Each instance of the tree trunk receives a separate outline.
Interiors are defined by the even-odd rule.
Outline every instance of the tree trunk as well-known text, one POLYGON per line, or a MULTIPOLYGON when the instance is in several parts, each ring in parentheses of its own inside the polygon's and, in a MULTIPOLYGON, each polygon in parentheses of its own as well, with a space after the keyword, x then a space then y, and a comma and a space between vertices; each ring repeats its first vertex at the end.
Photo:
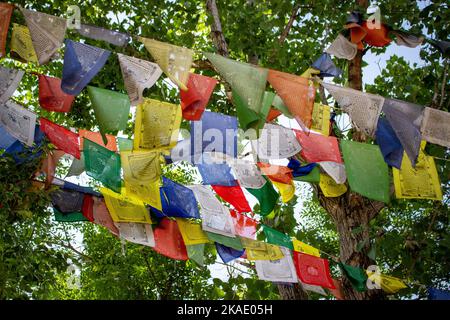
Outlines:
POLYGON ((302 288, 300 283, 296 284, 290 285, 281 284, 277 285, 280 295, 281 300, 308 300, 308 295, 304 289, 302 288))

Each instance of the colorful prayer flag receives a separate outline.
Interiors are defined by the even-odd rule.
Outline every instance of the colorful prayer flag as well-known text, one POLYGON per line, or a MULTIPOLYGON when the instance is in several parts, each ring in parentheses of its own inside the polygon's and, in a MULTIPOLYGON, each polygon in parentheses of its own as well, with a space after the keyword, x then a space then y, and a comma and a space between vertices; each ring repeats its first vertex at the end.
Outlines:
POLYGON ((236 235, 247 238, 251 239, 255 239, 257 230, 257 221, 245 215, 233 210, 230 210, 230 213, 233 220, 236 235))
POLYGON ((225 201, 229 203, 239 212, 251 212, 251 209, 240 186, 237 184, 234 186, 230 186, 212 185, 213 190, 225 201))
POLYGON ((79 29, 75 28, 78 33, 84 37, 91 38, 89 39, 99 40, 107 42, 116 46, 125 46, 129 41, 131 37, 130 35, 126 34, 120 32, 99 27, 85 24, 81 24, 79 29))
POLYGON ((29 62, 38 63, 38 59, 32 43, 32 41, 28 27, 13 23, 13 27, 10 44, 10 56, 13 58, 17 58, 22 61, 29 62))
POLYGON ((248 192, 250 192, 258 201, 260 205, 260 211, 259 213, 263 216, 267 216, 272 212, 275 207, 279 197, 279 194, 275 190, 271 182, 266 178, 266 182, 263 187, 258 189, 246 188, 248 192))
POLYGON ((163 255, 172 259, 179 260, 187 260, 188 258, 186 247, 184 243, 183 239, 178 227, 177 221, 167 218, 163 218, 158 225, 154 230, 154 234, 155 244, 154 250, 159 253, 163 255))
POLYGON ((296 274, 296 270, 289 250, 286 248, 280 248, 284 256, 284 257, 278 260, 263 260, 255 261, 255 265, 258 277, 261 280, 269 281, 273 282, 292 283, 297 283, 298 279, 296 274))
POLYGON ((331 177, 326 174, 321 173, 320 176, 320 180, 319 185, 321 189, 321 190, 325 197, 338 197, 347 192, 347 186, 344 184, 337 184, 331 177))
POLYGON ((450 130, 449 126, 450 120, 450 113, 445 111, 426 107, 423 114, 423 119, 421 127, 422 139, 426 140, 426 141, 446 147, 450 147, 450 130))
POLYGON ((379 146, 384 158, 385 162, 389 165, 398 169, 400 169, 401 164, 404 150, 402 145, 395 132, 386 118, 379 118, 378 122, 376 134, 376 140, 379 146))
POLYGON ((262 224, 264 233, 266 237, 266 241, 269 243, 276 245, 282 246, 288 248, 292 251, 294 249, 291 238, 290 236, 284 233, 278 231, 266 225, 262 224))
POLYGON ((243 251, 243 247, 241 242, 239 238, 234 236, 232 237, 226 236, 219 234, 206 231, 207 236, 210 241, 215 242, 234 249, 243 251))
POLYGON ((243 255, 245 251, 244 249, 240 250, 237 250, 230 247, 228 247, 217 242, 215 242, 216 249, 223 262, 226 263, 230 262, 235 259, 239 258, 243 255))
POLYGON ((186 245, 192 245, 208 243, 210 242, 206 234, 202 229, 200 224, 193 221, 189 219, 176 218, 177 223, 185 244, 186 245))
POLYGON ((75 97, 67 94, 61 90, 61 79, 47 76, 40 74, 38 75, 39 83, 39 103, 41 107, 49 111, 58 112, 70 112, 75 97))
POLYGON ((357 267, 349 265, 343 263, 339 263, 342 272, 347 278, 351 284, 354 289, 360 292, 366 291, 367 289, 366 283, 367 281, 367 275, 364 269, 357 267))
POLYGON ((164 214, 171 217, 192 218, 199 219, 200 217, 198 206, 195 196, 195 191, 192 190, 192 187, 186 187, 171 180, 163 176, 163 185, 161 188, 161 198, 163 206, 162 207, 164 214))
POLYGON ((300 152, 301 148, 293 130, 277 125, 266 123, 260 135, 259 139, 255 140, 251 140, 252 148, 260 158, 266 162, 271 159, 282 159, 291 157, 300 152))
MULTIPOLYGON (((0 107, 0 124, 7 130, 9 134, 25 144, 31 147, 34 141, 34 137, 37 115, 29 110, 24 108, 18 104, 10 100, 9 100, 0 107)), ((41 130, 45 132, 45 127, 44 129, 41 124, 41 130)))
POLYGON ((327 288, 331 289, 335 289, 335 287, 331 277, 328 260, 302 253, 294 251, 293 253, 294 257, 294 262, 297 272, 299 279, 303 282, 307 284, 316 285, 327 288))
POLYGON ((319 257, 320 257, 320 251, 317 249, 303 242, 298 240, 295 238, 292 239, 294 249, 292 250, 299 252, 314 256, 319 257))
MULTIPOLYGON (((6 103, 16 90, 20 83, 24 74, 24 70, 5 68, 7 67, 0 66, 0 104, 6 103)), ((0 9, 1 11, 1 6, 0 9)))
POLYGON ((195 121, 200 120, 212 94, 215 87, 218 82, 216 79, 198 74, 190 73, 189 78, 187 85, 187 91, 180 90, 181 105, 183 118, 188 120, 195 121))
POLYGON ((311 130, 313 130, 325 136, 329 136, 330 124, 330 107, 326 105, 323 105, 319 103, 315 103, 314 106, 313 110, 312 119, 311 130))
POLYGON ((331 58, 330 54, 329 54, 325 52, 321 54, 321 56, 316 60, 315 60, 311 66, 315 69, 320 70, 320 76, 323 77, 337 77, 341 75, 342 74, 342 70, 335 66, 331 58))
POLYGON ((330 136, 325 136, 317 134, 311 132, 308 134, 300 130, 294 130, 302 148, 300 152, 301 157, 308 162, 316 162, 327 161, 339 163, 343 163, 339 149, 338 141, 336 137, 330 136))
POLYGON ((252 261, 255 260, 278 260, 283 259, 284 255, 280 247, 275 245, 270 244, 263 242, 245 238, 241 238, 242 245, 246 250, 247 259, 252 261))
POLYGON ((155 243, 154 236, 152 228, 150 224, 143 223, 125 222, 116 222, 115 224, 119 232, 119 237, 128 241, 134 243, 146 246, 154 247, 155 243))
POLYGON ((5 49, 8 32, 11 16, 14 9, 14 6, 11 4, 2 2, 1 4, 0 2, 0 58, 3 58, 6 54, 5 49))

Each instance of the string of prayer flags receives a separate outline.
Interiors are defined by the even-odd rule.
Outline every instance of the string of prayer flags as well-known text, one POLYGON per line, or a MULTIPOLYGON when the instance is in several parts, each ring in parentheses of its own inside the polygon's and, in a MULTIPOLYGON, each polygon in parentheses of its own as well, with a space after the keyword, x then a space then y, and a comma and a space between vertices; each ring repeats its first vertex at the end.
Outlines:
POLYGON ((40 65, 46 64, 62 45, 63 43, 66 31, 66 19, 50 15, 40 12, 30 10, 20 7, 22 14, 23 14, 31 35, 33 46, 36 52, 38 59, 40 65))
POLYGON ((327 161, 339 163, 343 163, 339 149, 338 141, 336 137, 330 136, 326 136, 318 134, 311 132, 308 134, 300 130, 294 130, 302 148, 300 152, 301 157, 308 162, 316 162, 327 161))
POLYGON ((290 184, 293 180, 293 172, 291 168, 284 166, 275 165, 267 163, 259 162, 257 164, 260 169, 261 169, 262 173, 268 177, 272 182, 277 182, 285 184, 290 184))
POLYGON ((144 98, 144 102, 138 105, 136 114, 134 144, 133 150, 167 148, 173 148, 176 144, 178 137, 178 132, 181 121, 181 109, 179 105, 163 102, 157 100, 144 98))
POLYGON ((389 29, 386 25, 381 23, 379 27, 372 27, 368 21, 363 21, 361 27, 366 31, 366 35, 363 39, 364 42, 371 46, 376 47, 383 47, 388 45, 388 44, 393 40, 388 37, 389 29))
POLYGON ((14 9, 14 6, 11 4, 2 2, 1 4, 0 2, 0 58, 3 58, 6 54, 5 48, 7 39, 8 31, 10 23, 11 16, 14 9))
POLYGON ((300 280, 304 283, 312 285, 315 285, 331 289, 335 289, 335 287, 330 273, 328 260, 295 251, 293 251, 294 260, 294 264, 296 268, 297 274, 300 280))
POLYGON ((114 222, 127 222, 146 223, 150 224, 152 223, 149 212, 142 201, 127 194, 125 194, 125 190, 123 188, 122 193, 117 193, 109 189, 105 188, 100 188, 100 190, 105 199, 105 202, 108 209, 114 222))
POLYGON ((247 260, 255 261, 260 260, 279 260, 283 258, 284 254, 279 246, 274 245, 264 242, 245 238, 241 238, 242 245, 245 249, 247 257, 247 260))
POLYGON ((258 140, 251 140, 252 147, 261 160, 280 159, 288 158, 301 151, 301 147, 293 131, 287 128, 277 125, 266 123, 258 140))
POLYGON ((187 260, 188 258, 186 247, 184 243, 183 239, 178 227, 177 221, 167 218, 162 218, 158 225, 154 230, 155 245, 153 249, 157 252, 163 255, 172 259, 179 260, 187 260))
POLYGON ((245 215, 230 209, 230 213, 233 220, 236 235, 247 238, 251 239, 255 239, 257 230, 257 221, 245 215))
POLYGON ((260 211, 259 213, 263 216, 267 216, 272 212, 275 207, 279 197, 279 195, 273 187, 272 183, 266 178, 266 182, 263 187, 258 189, 246 188, 246 190, 252 194, 258 201, 260 205, 260 211))
POLYGON ((325 51, 325 52, 334 56, 338 58, 344 59, 351 60, 355 57, 357 52, 357 45, 349 41, 346 37, 341 34, 339 34, 336 38, 325 51))
POLYGON ((54 208, 63 213, 77 212, 81 212, 84 198, 84 194, 76 191, 62 189, 58 189, 50 193, 52 204, 54 208))
MULTIPOLYGON (((230 186, 236 186, 237 182, 231 172, 231 167, 226 163, 211 163, 207 160, 204 160, 203 163, 198 163, 197 167, 203 180, 203 184, 207 185, 230 186)), ((202 159, 206 159, 206 154, 204 154, 202 159)))
POLYGON ((107 187, 116 192, 120 192, 122 183, 120 175, 121 165, 120 157, 118 154, 103 147, 98 144, 87 139, 84 139, 84 144, 83 151, 85 162, 85 170, 88 175, 101 182, 107 187))
POLYGON ((303 129, 311 128, 313 106, 316 92, 315 88, 309 84, 308 78, 298 76, 274 70, 269 70, 268 78, 267 79, 271 85, 276 91, 286 105, 292 115, 303 129))
POLYGON ((126 45, 129 41, 131 39, 130 35, 115 31, 91 25, 81 24, 79 28, 74 28, 78 33, 83 36, 91 39, 104 41, 117 46, 121 47, 126 45))
POLYGON ((29 30, 26 26, 18 25, 20 24, 13 23, 13 27, 10 44, 10 56, 17 59, 21 61, 29 62, 38 63, 38 59, 35 51, 33 45, 29 30))
POLYGON ((200 120, 212 94, 214 89, 218 82, 216 79, 198 74, 189 73, 189 77, 187 85, 187 91, 180 90, 181 105, 183 118, 188 120, 195 121, 200 120))
POLYGON ((301 165, 300 161, 292 157, 291 159, 290 157, 287 167, 292 170, 292 176, 296 178, 297 177, 305 176, 309 174, 310 174, 317 165, 316 163, 310 163, 305 165, 301 165))
POLYGON ((38 75, 39 87, 39 103, 41 107, 49 111, 58 112, 70 112, 75 96, 69 95, 61 90, 61 79, 47 76, 40 74, 38 75))
POLYGON ((60 222, 79 222, 88 221, 88 220, 81 212, 77 212, 63 213, 59 211, 55 208, 53 208, 54 215, 55 221, 60 222))
POLYGON ((146 246, 155 247, 155 241, 153 232, 152 228, 150 224, 143 223, 123 222, 116 222, 115 224, 119 232, 119 237, 128 241, 134 243, 146 246))
POLYGON ((389 294, 393 294, 404 288, 408 288, 407 287, 404 283, 404 282, 397 278, 381 274, 378 272, 371 272, 367 269, 367 275, 369 280, 374 284, 380 287, 384 291, 389 294))
POLYGON ((368 198, 382 202, 389 203, 389 178, 388 167, 384 160, 378 145, 374 145, 345 140, 341 140, 341 147, 344 159, 346 172, 347 172, 349 185, 352 190, 368 198))
POLYGON ((299 252, 314 256, 319 257, 320 257, 320 251, 316 248, 294 238, 292 240, 293 246, 293 250, 299 252))
POLYGON ((449 126, 450 120, 450 112, 435 109, 426 107, 423 114, 423 119, 421 127, 422 138, 427 141, 436 144, 446 147, 450 147, 450 130, 449 126))
POLYGON ((268 73, 268 69, 259 68, 253 65, 229 59, 217 54, 209 53, 203 53, 207 58, 230 85, 231 87, 247 106, 251 110, 258 114, 261 114, 262 101, 265 90, 268 73))
POLYGON ((171 217, 190 218, 199 219, 200 215, 197 202, 196 201, 195 192, 192 187, 186 187, 171 180, 163 176, 163 185, 160 190, 161 190, 162 210, 165 215, 171 217))
POLYGON ((272 181, 272 183, 276 188, 279 192, 281 199, 283 203, 287 203, 291 200, 292 200, 295 194, 295 187, 292 181, 288 184, 282 183, 276 181, 272 181))
POLYGON ((193 245, 208 243, 210 242, 205 232, 202 230, 201 225, 189 219, 177 218, 178 227, 180 231, 186 246, 193 245))
POLYGON ((234 186, 230 186, 212 185, 213 190, 225 201, 229 203, 240 213, 245 212, 251 212, 251 209, 240 186, 237 184, 234 186))
POLYGON ((237 250, 233 248, 223 245, 217 242, 215 242, 216 250, 223 262, 226 263, 231 262, 231 261, 241 257, 244 253, 245 251, 244 249, 240 250, 237 250))
POLYGON ((118 53, 118 58, 126 90, 127 90, 131 106, 135 106, 141 104, 143 101, 143 92, 145 88, 151 88, 162 75, 162 71, 158 65, 148 61, 125 55, 118 53))
POLYGON ((380 150, 383 155, 385 162, 389 165, 398 169, 400 168, 402 161, 404 149, 400 141, 397 137, 394 131, 389 122, 386 118, 379 118, 378 122, 376 134, 376 140, 380 148, 380 150))
POLYGON ((195 261, 199 266, 204 266, 204 255, 205 245, 203 242, 202 244, 190 245, 186 245, 186 249, 189 260, 195 261))
POLYGON ((61 89, 66 93, 75 96, 79 94, 103 67, 109 57, 111 52, 103 49, 66 39, 65 43, 66 47, 64 57, 64 61, 62 73, 62 78, 61 89))
POLYGON ((237 179, 242 187, 247 188, 262 188, 266 182, 266 180, 263 176, 261 172, 256 164, 250 161, 240 160, 236 160, 232 162, 231 166, 237 179))
POLYGON ((440 290, 436 288, 429 288, 427 289, 428 293, 428 299, 431 300, 450 300, 450 291, 440 290))
POLYGON ((409 160, 405 158, 403 159, 400 170, 393 168, 393 174, 396 198, 411 198, 428 199, 441 201, 443 197, 437 169, 433 157, 425 155, 422 150, 419 154, 415 169, 413 168, 409 160))
POLYGON ((288 249, 284 248, 280 248, 284 256, 284 257, 278 260, 259 260, 255 261, 255 266, 258 277, 261 280, 269 281, 273 282, 290 283, 297 283, 298 279, 296 274, 296 270, 290 253, 288 249))
POLYGON ((321 189, 321 190, 325 197, 338 197, 342 195, 346 192, 347 192, 347 188, 345 184, 337 184, 331 177, 326 174, 321 173, 320 176, 320 180, 319 185, 321 189))
POLYGON ((267 242, 276 245, 281 246, 291 249, 289 250, 294 250, 294 249, 291 238, 286 234, 278 231, 268 226, 263 224, 262 226, 266 239, 267 242))
POLYGON ((323 87, 328 90, 339 105, 350 117, 357 127, 367 135, 373 137, 376 130, 377 122, 381 112, 385 98, 381 96, 367 93, 357 90, 345 87, 338 86, 327 83, 322 83, 323 87))
POLYGON ((206 231, 207 236, 210 241, 218 243, 231 248, 237 250, 243 251, 243 247, 241 242, 239 238, 237 237, 230 237, 215 233, 209 232, 206 231))
POLYGON ((13 95, 17 88, 24 74, 24 70, 5 68, 7 67, 0 66, 0 104, 4 103, 13 95))
POLYGON ((10 135, 27 145, 31 147, 34 141, 34 137, 36 122, 37 117, 36 114, 24 108, 18 104, 10 100, 9 100, 0 107, 0 123, 6 130, 10 135))
POLYGON ((87 139, 100 145, 104 147, 109 150, 116 152, 117 150, 116 137, 112 135, 106 135, 107 140, 107 144, 105 146, 101 134, 102 133, 89 131, 90 130, 79 129, 80 146, 80 150, 82 151, 84 147, 84 139, 87 139))
POLYGON ((314 103, 314 107, 313 109, 311 129, 325 136, 329 136, 330 126, 330 108, 329 106, 318 103, 314 103))
POLYGON ((106 228, 113 234, 117 236, 118 236, 119 232, 119 231, 113 221, 103 198, 95 197, 93 197, 93 215, 94 223, 102 226, 106 228))
POLYGON ((329 54, 325 52, 321 54, 321 55, 318 59, 313 62, 312 67, 312 68, 316 69, 320 71, 320 76, 323 77, 338 77, 342 74, 342 70, 336 67, 331 58, 330 54, 329 54))
POLYGON ((400 46, 405 46, 410 48, 414 48, 420 45, 424 42, 425 38, 422 36, 418 36, 398 30, 392 30, 389 32, 389 36, 393 35, 395 43, 400 46))
POLYGON ((421 140, 422 140, 421 125, 423 117, 423 106, 395 99, 385 99, 385 101, 382 109, 389 123, 395 132, 403 147, 413 166, 414 167, 419 153, 421 140))
POLYGON ((219 234, 230 237, 234 237, 236 233, 235 231, 234 224, 229 211, 215 196, 213 192, 206 186, 200 185, 194 185, 189 188, 194 192, 195 198, 200 206, 200 214, 202 221, 202 229, 209 232, 219 234))
POLYGON ((139 37, 139 39, 150 53, 164 73, 182 90, 187 90, 187 86, 189 75, 189 71, 191 67, 192 63, 193 50, 187 48, 181 47, 147 38, 139 37))
POLYGON ((362 268, 356 267, 342 263, 339 263, 340 268, 342 272, 346 277, 349 281, 354 289, 360 292, 366 291, 367 289, 366 283, 368 278, 366 272, 362 268))
POLYGON ((346 182, 347 178, 345 166, 343 163, 339 163, 327 161, 323 161, 318 163, 321 168, 338 184, 343 184, 346 182))

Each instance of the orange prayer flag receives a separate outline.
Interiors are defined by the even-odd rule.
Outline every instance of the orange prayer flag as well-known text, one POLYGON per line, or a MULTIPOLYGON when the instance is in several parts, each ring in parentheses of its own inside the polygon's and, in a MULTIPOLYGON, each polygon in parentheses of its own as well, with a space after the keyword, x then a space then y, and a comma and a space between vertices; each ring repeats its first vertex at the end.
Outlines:
POLYGON ((98 144, 111 151, 116 152, 117 152, 117 146, 115 138, 115 136, 107 134, 106 133, 107 143, 105 147, 103 140, 103 139, 100 132, 94 132, 87 130, 80 129, 79 131, 80 143, 80 149, 82 152, 84 144, 84 139, 82 138, 85 138, 98 144))
POLYGON ((258 162, 257 164, 260 169, 261 169, 262 173, 268 177, 269 179, 273 181, 278 182, 285 184, 291 184, 291 183, 293 179, 292 169, 289 168, 285 166, 274 165, 268 163, 258 162))

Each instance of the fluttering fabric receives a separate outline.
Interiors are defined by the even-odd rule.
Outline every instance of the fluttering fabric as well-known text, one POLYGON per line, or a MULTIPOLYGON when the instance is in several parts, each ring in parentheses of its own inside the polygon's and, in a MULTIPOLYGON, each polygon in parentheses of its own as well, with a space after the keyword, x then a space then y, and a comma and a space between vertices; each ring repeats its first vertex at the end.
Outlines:
POLYGON ((29 29, 33 45, 37 55, 38 59, 40 65, 46 64, 62 45, 64 40, 66 29, 66 19, 46 14, 41 12, 20 8, 29 29))
POLYGON ((194 163, 198 162, 202 153, 209 152, 213 152, 222 153, 231 157, 236 158, 237 156, 237 118, 235 117, 213 112, 205 111, 200 121, 191 121, 191 155, 194 156, 194 163))
POLYGON ((335 289, 335 287, 331 277, 328 260, 317 257, 299 252, 293 251, 294 262, 299 279, 306 284, 315 285, 331 289, 335 289))
POLYGON ((292 170, 292 174, 294 178, 305 176, 310 174, 317 165, 316 163, 311 163, 304 165, 301 164, 301 162, 294 158, 290 158, 289 162, 287 166, 288 168, 292 170))
POLYGON ((118 53, 118 58, 126 90, 127 90, 131 106, 135 106, 143 102, 143 93, 144 89, 152 87, 160 77, 162 74, 161 68, 156 64, 148 61, 125 55, 118 53))
POLYGON ((351 42, 357 45, 357 49, 359 50, 363 50, 364 49, 364 45, 362 41, 365 37, 367 34, 366 30, 358 23, 352 22, 347 24, 343 27, 350 30, 350 36, 351 42))
POLYGON ((296 239, 297 238, 293 238, 292 240, 293 244, 293 250, 299 252, 314 256, 319 257, 320 257, 320 251, 316 248, 296 239))
POLYGON ((211 160, 207 160, 209 156, 205 153, 202 158, 202 163, 198 163, 197 166, 203 181, 203 184, 207 185, 230 186, 236 186, 237 182, 231 172, 231 167, 226 163, 215 163, 211 160))
POLYGON ((258 189, 246 188, 246 190, 254 196, 258 201, 260 206, 259 213, 263 216, 267 216, 272 212, 276 205, 279 198, 279 194, 275 190, 271 182, 266 178, 266 182, 263 187, 258 189))
POLYGON ((77 176, 81 175, 85 170, 84 162, 84 156, 81 152, 80 159, 73 158, 71 165, 66 176, 66 177, 77 176))
POLYGON ((270 159, 281 159, 288 158, 300 152, 301 147, 293 131, 278 125, 266 123, 262 131, 259 139, 255 140, 251 140, 252 148, 257 154, 261 160, 266 160, 265 162, 270 159))
POLYGON ((378 122, 376 134, 376 140, 379 146, 384 158, 385 162, 389 165, 398 169, 400 169, 402 161, 403 155, 404 150, 402 145, 395 132, 386 118, 379 118, 378 122))
POLYGON ((116 137, 112 135, 106 135, 107 141, 106 145, 104 144, 103 139, 101 135, 101 134, 102 133, 89 131, 90 130, 79 129, 80 146, 80 150, 83 150, 84 146, 84 138, 85 138, 102 146, 108 149, 109 150, 116 152, 117 150, 116 137))
POLYGON ((242 245, 246 250, 247 261, 248 260, 254 261, 259 260, 278 260, 283 258, 284 254, 279 246, 274 245, 264 242, 245 238, 241 238, 242 245))
POLYGON ((177 218, 178 227, 180 231, 186 246, 200 244, 209 243, 209 240, 206 234, 202 229, 200 224, 193 221, 189 219, 177 218))
POLYGON ((62 80, 61 89, 66 93, 75 96, 79 94, 103 67, 107 60, 111 52, 103 49, 66 39, 65 43, 66 45, 62 75, 62 80))
POLYGON ((155 241, 153 232, 152 228, 150 224, 141 223, 125 222, 116 222, 115 224, 119 232, 119 237, 128 241, 134 243, 146 246, 155 247, 155 241))
POLYGON ((195 261, 199 266, 204 266, 204 256, 205 244, 201 243, 203 244, 190 245, 186 245, 186 249, 189 260, 195 261))
POLYGON ((46 119, 44 118, 40 118, 41 131, 43 131, 53 145, 71 155, 80 160, 80 155, 79 136, 75 133, 46 119))
POLYGON ((347 176, 345 166, 343 163, 339 163, 326 161, 324 162, 320 162, 318 163, 321 168, 338 184, 344 184, 347 179, 347 176))
POLYGON ((187 90, 187 86, 189 73, 192 63, 193 50, 183 47, 181 47, 147 38, 139 37, 139 39, 150 53, 164 73, 178 86, 183 90, 187 90))
POLYGON ((261 111, 263 97, 265 90, 268 73, 268 69, 259 68, 253 65, 237 61, 223 57, 217 54, 209 53, 204 53, 207 58, 230 85, 231 87, 245 103, 249 109, 259 114, 261 111))
POLYGON ((83 204, 84 194, 76 191, 67 190, 63 189, 58 189, 58 190, 51 192, 50 195, 53 207, 62 213, 81 212, 83 204))
POLYGON ((384 98, 378 95, 374 95, 349 88, 334 85, 327 83, 322 83, 323 87, 328 90, 339 105, 350 117, 357 127, 367 135, 373 137, 375 133, 377 122, 383 106, 384 98))
POLYGON ((257 221, 245 215, 233 210, 230 210, 230 213, 233 220, 236 235, 247 238, 251 239, 255 239, 257 230, 257 221))
POLYGON ((7 39, 8 31, 10 23, 11 16, 14 9, 14 6, 11 4, 2 2, 1 4, 0 2, 0 58, 3 58, 6 54, 5 48, 7 39))
POLYGON ((224 263, 226 263, 230 262, 235 259, 239 258, 243 255, 245 250, 237 250, 226 246, 216 242, 215 244, 217 252, 221 258, 224 263))
POLYGON ((274 70, 269 70, 268 79, 267 79, 286 105, 290 113, 304 129, 310 128, 316 90, 313 86, 309 84, 309 80, 306 78, 274 70))
POLYGON ((236 177, 242 187, 247 188, 259 188, 263 187, 266 181, 257 165, 254 162, 237 159, 230 164, 236 177))
POLYGON ((325 197, 338 197, 347 192, 347 188, 345 184, 337 184, 331 177, 326 174, 321 173, 320 176, 320 180, 319 185, 321 190, 325 197))
POLYGON ((378 145, 374 145, 345 140, 341 140, 341 147, 344 159, 346 172, 347 172, 349 185, 352 190, 368 198, 382 202, 389 203, 389 176, 388 167, 384 160, 378 145))
POLYGON ((14 102, 10 100, 0 106, 0 123, 10 135, 27 145, 31 147, 33 145, 35 134, 36 121, 37 117, 34 113, 14 102))
POLYGON ((12 58, 18 59, 22 61, 29 62, 38 63, 38 59, 35 51, 33 45, 29 30, 26 26, 19 25, 13 22, 13 27, 10 44, 10 54, 12 58))
POLYGON ((311 130, 313 130, 325 136, 329 136, 330 124, 330 107, 326 105, 323 105, 319 103, 315 103, 314 105, 312 117, 312 121, 311 130))
POLYGON ((103 198, 95 197, 93 197, 94 204, 93 205, 93 215, 94 223, 102 226, 106 228, 113 234, 117 236, 118 236, 119 232, 119 231, 113 221, 107 207, 103 198))
POLYGON ((312 67, 320 71, 320 76, 323 77, 338 77, 342 74, 342 70, 335 66, 331 58, 330 54, 326 53, 322 53, 322 54, 318 59, 313 62, 312 67))
POLYGON ((178 139, 178 132, 181 121, 181 109, 179 105, 163 102, 157 100, 144 98, 144 102, 137 107, 135 126, 135 131, 133 150, 148 149, 156 149, 161 148, 165 149, 174 147, 178 139))
POLYGON ((187 260, 188 257, 185 245, 176 220, 172 220, 168 218, 163 218, 158 225, 154 230, 155 245, 154 250, 159 253, 163 255, 172 259, 179 260, 187 260))
POLYGON ((48 189, 55 179, 55 174, 56 168, 60 159, 65 155, 64 151, 58 150, 51 150, 47 155, 47 156, 42 163, 41 168, 40 168, 38 173, 44 173, 46 177, 45 181, 45 185, 46 189, 48 189))
POLYGON ((42 150, 39 150, 42 146, 44 138, 44 134, 40 129, 38 125, 36 125, 34 135, 34 143, 33 147, 24 146, 24 144, 18 140, 9 133, 4 126, 0 124, 0 149, 4 149, 4 152, 0 157, 4 157, 6 154, 12 155, 11 156, 17 164, 22 164, 23 162, 32 160, 38 157, 42 154, 42 150))
POLYGON ((420 45, 424 42, 425 38, 422 36, 418 36, 398 30, 393 30, 389 33, 395 36, 394 42, 395 41, 397 45, 401 46, 405 46, 410 48, 414 48, 420 45))
POLYGON ((427 42, 428 42, 434 47, 440 51, 443 55, 449 55, 450 53, 450 42, 448 41, 435 40, 427 38, 427 42))
POLYGON ((449 148, 450 148, 450 113, 445 111, 435 109, 426 107, 423 114, 423 119, 421 127, 422 138, 427 141, 436 144, 449 148))
POLYGON ((279 248, 282 250, 284 257, 278 260, 261 260, 255 261, 255 265, 257 274, 259 279, 262 280, 274 282, 289 283, 297 283, 298 279, 296 274, 296 270, 289 250, 285 248, 279 248))
POLYGON ((263 224, 262 226, 266 239, 267 242, 276 245, 280 246, 293 250, 294 248, 292 243, 292 239, 286 234, 278 231, 268 226, 263 224))
POLYGON ((130 35, 116 31, 110 30, 103 28, 91 25, 81 24, 80 28, 75 30, 80 34, 85 37, 90 38, 95 40, 99 40, 107 42, 116 46, 124 46, 128 43, 131 38, 130 35))
POLYGON ((58 112, 70 112, 75 97, 67 94, 61 90, 61 79, 47 76, 40 74, 38 75, 39 83, 39 103, 41 107, 49 111, 58 112))
POLYGON ((95 191, 90 187, 81 186, 67 181, 62 180, 60 184, 62 184, 63 188, 66 189, 75 191, 83 193, 92 195, 97 197, 101 197, 101 193, 95 191))
POLYGON ((339 163, 342 163, 342 159, 340 154, 338 142, 337 138, 332 136, 326 136, 318 134, 311 132, 308 134, 300 130, 295 130, 296 136, 299 141, 302 148, 300 152, 301 157, 308 162, 316 162, 327 161, 339 163))
POLYGON ((286 183, 288 184, 278 182, 276 181, 272 181, 272 184, 275 186, 279 193, 281 197, 281 199, 283 203, 287 203, 291 200, 292 200, 295 194, 295 187, 293 183, 294 182, 286 183))
MULTIPOLYGON (((236 107, 237 116, 239 123, 240 128, 246 131, 246 137, 251 140, 258 138, 260 131, 264 126, 266 119, 268 119, 272 104, 275 97, 274 93, 266 91, 263 96, 262 104, 259 113, 256 112, 248 108, 246 102, 233 90, 232 92, 233 102, 236 107), (248 132, 252 128, 255 132, 248 132)), ((278 112, 275 117, 282 113, 278 112)), ((267 121, 271 121, 273 119, 269 119, 267 121)))
POLYGON ((358 267, 353 266, 342 263, 339 263, 340 268, 342 272, 346 277, 349 281, 354 289, 360 292, 366 291, 367 289, 366 283, 368 278, 366 272, 362 269, 358 267))
POLYGON ((187 85, 187 91, 180 90, 180 95, 182 112, 183 118, 188 120, 195 121, 200 120, 212 94, 215 87, 218 82, 216 79, 198 74, 190 73, 187 85))
POLYGON ((59 211, 55 208, 53 208, 54 215, 55 221, 60 222, 77 222, 88 221, 88 220, 81 212, 77 212, 63 213, 59 211))
POLYGON ((188 218, 192 218, 199 219, 200 215, 197 203, 196 201, 195 192, 193 192, 192 187, 186 187, 171 180, 163 176, 163 185, 161 189, 162 210, 165 215, 173 217, 188 218))
POLYGON ((293 180, 293 170, 289 167, 270 164, 268 163, 258 162, 257 164, 260 169, 261 169, 262 173, 268 177, 272 182, 277 182, 285 184, 290 184, 293 180))
POLYGON ((291 119, 293 118, 293 116, 290 112, 288 108, 284 103, 281 97, 277 95, 275 95, 272 104, 275 109, 280 112, 285 116, 291 119))
POLYGON ((146 223, 151 224, 152 222, 148 211, 143 202, 136 198, 128 194, 126 194, 124 189, 121 190, 121 193, 117 193, 109 189, 105 188, 100 188, 100 191, 104 197, 106 205, 109 211, 114 222, 125 222, 146 223))
POLYGON ((240 186, 237 184, 234 186, 228 186, 212 185, 213 190, 225 201, 229 203, 240 213, 245 212, 251 212, 251 209, 240 186))
POLYGON ((101 182, 110 189, 116 192, 121 192, 121 176, 120 178, 121 165, 120 156, 116 153, 105 148, 87 139, 84 139, 84 146, 83 151, 85 162, 85 168, 87 175, 101 182))
POLYGON ((83 198, 82 206, 82 210, 81 211, 84 217, 85 216, 90 222, 94 222, 94 218, 93 213, 94 203, 93 196, 88 194, 85 194, 83 198))
POLYGON ((431 300, 450 300, 450 291, 441 290, 434 288, 428 288, 428 299, 431 300))
POLYGON ((346 37, 341 34, 339 34, 336 38, 325 51, 325 52, 338 58, 344 59, 351 60, 355 57, 357 52, 357 45, 349 41, 346 37))
POLYGON ((364 21, 361 26, 366 32, 366 34, 363 40, 366 43, 371 46, 378 47, 383 47, 389 44, 392 40, 393 39, 390 39, 388 35, 389 31, 389 26, 388 28, 385 24, 381 24, 379 28, 373 28, 369 27, 368 22, 364 21))
POLYGON ((24 74, 24 70, 5 68, 7 67, 0 66, 0 104, 5 103, 14 93, 19 85, 20 81, 21 81, 24 74))
POLYGON ((385 275, 378 273, 367 271, 368 279, 373 282, 372 283, 376 284, 381 287, 382 290, 389 294, 393 294, 404 288, 408 288, 407 287, 404 283, 404 282, 397 278, 385 275))
POLYGON ((117 144, 120 152, 125 151, 131 151, 133 148, 133 140, 125 138, 119 137, 117 137, 117 144))
POLYGON ((218 243, 236 250, 239 250, 243 251, 243 246, 239 238, 237 237, 230 237, 215 233, 207 232, 206 231, 207 236, 210 241, 218 243))

